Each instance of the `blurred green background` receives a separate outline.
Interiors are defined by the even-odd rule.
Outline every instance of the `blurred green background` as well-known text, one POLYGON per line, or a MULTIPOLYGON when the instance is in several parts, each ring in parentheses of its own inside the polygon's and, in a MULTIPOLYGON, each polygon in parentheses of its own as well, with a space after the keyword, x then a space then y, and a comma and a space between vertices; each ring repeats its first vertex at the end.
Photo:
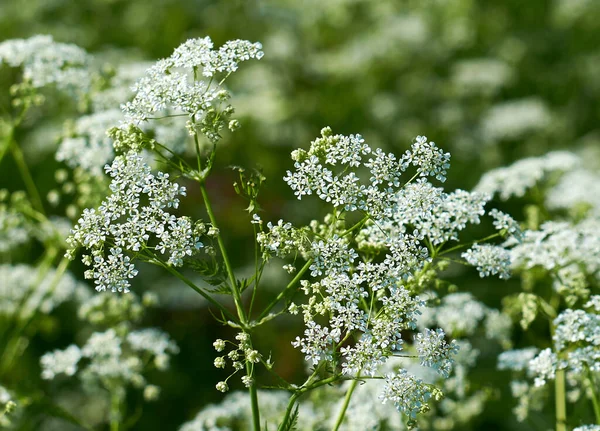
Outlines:
MULTIPOLYGON (((409 1, 383 0, 228 0, 220 1, 182 0, 1 0, 0 5, 0 40, 50 33, 58 41, 78 44, 96 56, 98 62, 118 64, 120 58, 154 60, 166 56, 187 38, 209 35, 217 45, 234 38, 263 42, 265 57, 259 62, 248 62, 229 81, 242 130, 226 136, 209 188, 236 266, 241 269, 253 251, 251 230, 243 204, 231 187, 236 175, 226 166, 261 167, 267 178, 261 200, 267 221, 293 214, 294 222, 306 222, 321 213, 315 201, 299 205, 281 179, 292 164, 288 155, 293 148, 304 147, 328 124, 335 133, 361 133, 370 144, 398 154, 407 149, 416 135, 426 135, 453 156, 446 187, 471 189, 485 170, 557 148, 571 148, 591 154, 600 152, 600 103, 600 3, 596 0, 489 0, 431 0, 409 1)), ((199 408, 220 398, 213 386, 222 372, 214 370, 212 343, 223 331, 189 289, 153 272, 144 271, 133 290, 158 289, 167 301, 147 317, 147 326, 159 326, 171 334, 182 348, 168 373, 157 374, 153 380, 164 388, 158 405, 146 407, 136 430, 170 430, 190 419, 199 408)), ((70 310, 61 308, 34 342, 17 378, 34 385, 39 379, 37 358, 47 350, 70 343, 77 328, 70 310)), ((59 165, 52 158, 53 131, 60 130, 60 124, 20 140, 42 190, 59 165)), ((279 371, 290 378, 303 372, 302 357, 289 345, 297 330, 293 320, 273 328, 272 339, 257 340, 260 346, 280 360, 279 371)), ((516 424, 509 410, 514 402, 506 393, 489 403, 485 413, 472 424, 473 429, 504 430, 544 428, 542 415, 528 423, 516 424)), ((516 282, 480 281, 475 271, 457 272, 453 283, 472 292, 489 306, 499 307, 500 298, 520 288, 516 282)), ((501 389, 508 376, 494 371, 496 350, 482 344, 482 361, 474 380, 501 389)), ((2 166, 2 186, 14 190, 22 187, 8 162, 2 166)), ((275 289, 284 273, 275 271, 270 278, 275 289)), ((191 189, 187 201, 190 209, 198 197, 191 189)))

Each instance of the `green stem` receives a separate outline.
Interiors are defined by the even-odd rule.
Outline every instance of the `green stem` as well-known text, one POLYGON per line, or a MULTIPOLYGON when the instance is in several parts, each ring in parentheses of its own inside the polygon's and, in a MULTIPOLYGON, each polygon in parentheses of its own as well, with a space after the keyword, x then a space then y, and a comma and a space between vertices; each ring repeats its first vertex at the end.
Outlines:
POLYGON ((277 296, 263 311, 260 315, 257 320, 259 321, 266 316, 277 303, 286 296, 291 289, 298 283, 306 271, 309 269, 313 262, 310 258, 305 264, 298 272, 294 278, 289 282, 285 289, 280 292, 277 296))
POLYGON ((2 148, 0 148, 0 163, 1 163, 5 155, 11 146, 13 140, 15 127, 12 124, 6 134, 4 142, 2 146, 2 148))
POLYGON ((120 421, 121 396, 118 390, 116 390, 111 393, 110 423, 110 431, 119 431, 120 421))
POLYGON ((597 386, 595 384, 593 375, 588 365, 587 369, 588 379, 590 383, 591 399, 593 406, 594 411, 597 425, 600 425, 600 403, 598 399, 597 391, 596 390, 597 386))
MULTIPOLYGON (((219 247, 226 269, 229 279, 232 294, 238 315, 243 326, 246 324, 246 315, 242 305, 240 292, 237 287, 237 281, 224 244, 220 230, 217 236, 217 240, 219 247)), ((217 223, 215 218, 207 191, 203 182, 200 185, 200 189, 209 218, 212 225, 215 229, 218 229, 217 223)))
POLYGON ((290 416, 298 398, 299 398, 302 393, 299 391, 293 393, 289 401, 282 421, 279 427, 278 426, 278 431, 282 431, 286 429, 285 427, 290 419, 290 416))
POLYGON ((22 152, 17 144, 13 139, 10 144, 10 147, 14 158, 22 177, 33 205, 37 210, 43 214, 45 213, 41 197, 30 171, 25 160, 22 152))
POLYGON ((464 244, 460 244, 449 249, 445 250, 438 254, 438 256, 440 256, 451 252, 456 250, 470 246, 476 244, 487 241, 494 238, 501 236, 499 233, 495 233, 484 238, 466 243, 464 244))
POLYGON ((254 380, 254 375, 253 364, 250 364, 247 360, 246 365, 248 375, 253 379, 248 389, 250 397, 252 414, 253 426, 254 431, 260 431, 261 428, 260 423, 260 412, 258 402, 258 398, 256 384, 254 380))
POLYGON ((353 393, 357 385, 358 380, 353 380, 350 385, 346 393, 345 399, 334 426, 331 431, 337 431, 341 425, 343 421, 353 393))
POLYGON ((154 257, 153 259, 161 266, 171 273, 202 296, 213 305, 217 307, 220 311, 235 323, 239 323, 238 319, 226 308, 212 297, 197 286, 190 280, 174 268, 154 257))
POLYGON ((566 412, 566 398, 565 375, 565 369, 561 369, 556 371, 555 386, 555 398, 556 420, 556 431, 567 431, 566 420, 567 417, 566 412))

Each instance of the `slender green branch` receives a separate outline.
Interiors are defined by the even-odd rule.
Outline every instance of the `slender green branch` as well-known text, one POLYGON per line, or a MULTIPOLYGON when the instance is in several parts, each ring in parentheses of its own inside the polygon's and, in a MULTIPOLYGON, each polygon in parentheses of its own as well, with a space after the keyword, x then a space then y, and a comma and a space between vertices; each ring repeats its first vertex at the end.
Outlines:
MULTIPOLYGON (((237 284, 236 278, 231 264, 228 255, 221 233, 217 234, 217 240, 226 269, 229 279, 231 290, 236 308, 242 325, 247 324, 246 315, 242 305, 241 296, 237 284)), ((206 209, 211 223, 214 228, 219 229, 215 218, 207 191, 205 187, 204 183, 200 183, 200 188, 206 209)))
POLYGON ((600 425, 600 403, 598 399, 597 387, 594 381, 594 377, 589 367, 590 366, 586 366, 588 378, 590 385, 591 400, 597 424, 600 425))
POLYGON ((259 321, 266 316, 277 303, 282 299, 287 296, 288 292, 295 287, 295 286, 301 279, 306 271, 309 269, 313 262, 310 258, 305 264, 298 272, 294 278, 289 282, 285 289, 282 290, 277 296, 263 311, 260 315, 257 320, 259 321))
POLYGON ((445 250, 438 254, 440 256, 449 253, 453 251, 473 245, 479 243, 484 242, 497 237, 501 236, 500 233, 495 233, 493 234, 488 236, 484 238, 466 243, 464 244, 460 244, 449 249, 445 250))
POLYGON ((230 311, 217 301, 211 296, 174 268, 154 256, 151 262, 156 263, 164 268, 198 293, 213 305, 217 307, 224 315, 238 325, 240 323, 237 317, 233 315, 230 311))
POLYGON ((350 386, 346 392, 346 395, 341 409, 339 413, 335 424, 331 431, 338 431, 343 421, 348 407, 353 393, 357 385, 358 380, 353 380, 350 385, 350 386))
POLYGON ((567 431, 566 421, 567 417, 566 410, 566 396, 565 373, 565 369, 559 369, 556 371, 555 384, 555 398, 556 420, 556 431, 567 431))
POLYGON ((34 180, 28 167, 21 150, 14 140, 12 140, 10 146, 13 157, 21 174, 21 175, 33 204, 35 208, 43 214, 45 213, 41 197, 34 180))
POLYGON ((257 388, 254 377, 254 368, 253 364, 246 360, 246 367, 248 375, 252 380, 249 387, 249 392, 251 404, 253 427, 254 431, 260 431, 260 412, 258 403, 257 388))
POLYGON ((121 395, 117 389, 111 393, 110 421, 110 431, 119 431, 121 418, 120 419, 121 399, 121 395))

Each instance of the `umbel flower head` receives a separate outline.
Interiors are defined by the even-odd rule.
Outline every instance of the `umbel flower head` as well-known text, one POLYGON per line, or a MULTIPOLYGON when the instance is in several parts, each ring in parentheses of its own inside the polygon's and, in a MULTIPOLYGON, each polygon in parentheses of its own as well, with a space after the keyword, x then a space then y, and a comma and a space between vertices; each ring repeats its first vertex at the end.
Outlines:
MULTIPOLYGON (((490 198, 488 194, 458 190, 448 193, 430 183, 428 177, 444 182, 450 157, 424 136, 417 137, 409 150, 400 157, 370 148, 360 135, 335 135, 326 127, 307 150, 297 150, 293 153, 294 167, 284 178, 299 200, 313 194, 334 207, 322 226, 316 222, 308 229, 300 229, 282 221, 275 225, 267 224, 268 230, 259 232, 258 240, 266 257, 300 254, 310 260, 309 271, 314 280, 301 282, 302 289, 308 297, 307 303, 289 308, 302 313, 307 329, 292 344, 303 352, 306 360, 315 366, 324 360, 348 376, 375 376, 390 357, 405 349, 402 332, 417 329, 417 318, 424 303, 414 292, 425 267, 430 263, 434 252, 448 242, 458 240, 458 234, 469 224, 477 224, 485 213, 484 206, 490 198), (352 213, 360 213, 364 220, 350 229, 345 226, 352 213)), ((386 383, 381 399, 392 403, 411 418, 427 408, 427 403, 435 390, 405 370, 385 375, 386 383)), ((446 341, 446 334, 442 329, 426 330, 415 337, 415 345, 422 366, 432 369, 445 378, 449 376, 458 346, 455 342, 446 341)))
POLYGON ((72 44, 57 43, 49 35, 40 35, 25 39, 13 39, 0 43, 0 65, 3 63, 16 68, 21 68, 23 81, 29 84, 34 88, 40 88, 53 85, 58 89, 81 95, 87 93, 91 84, 89 68, 90 58, 84 50, 72 44))
POLYGON ((91 253, 83 256, 83 263, 92 268, 85 273, 87 279, 94 279, 97 290, 128 291, 130 284, 128 280, 138 274, 131 259, 126 253, 128 251, 138 253, 143 252, 151 239, 156 240, 155 251, 168 255, 168 265, 181 266, 185 257, 190 256, 202 247, 200 236, 204 231, 204 224, 195 224, 188 216, 177 217, 166 210, 179 206, 179 196, 185 195, 185 188, 171 181, 168 174, 159 172, 155 176, 140 155, 132 152, 126 155, 119 156, 105 169, 112 179, 110 186, 112 194, 105 199, 98 209, 86 209, 68 239, 71 248, 66 255, 73 258, 75 248, 81 246, 91 253))
POLYGON ((233 109, 227 102, 231 95, 222 85, 228 76, 237 70, 240 62, 252 59, 260 59, 263 55, 261 44, 240 40, 228 41, 218 49, 213 49, 213 43, 209 37, 188 40, 178 47, 170 57, 161 60, 147 70, 146 75, 133 86, 135 94, 133 100, 122 105, 125 116, 125 124, 121 127, 125 130, 131 125, 136 125, 167 113, 171 115, 188 115, 188 129, 190 134, 201 133, 214 143, 220 138, 219 132, 226 127, 237 128, 237 122, 230 119, 233 109))

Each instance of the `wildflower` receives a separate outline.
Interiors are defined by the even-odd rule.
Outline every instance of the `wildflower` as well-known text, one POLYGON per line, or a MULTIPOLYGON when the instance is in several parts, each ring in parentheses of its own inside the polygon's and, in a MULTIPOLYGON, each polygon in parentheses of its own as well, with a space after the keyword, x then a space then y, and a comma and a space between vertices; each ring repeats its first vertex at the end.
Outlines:
POLYGON ((481 278, 497 274, 501 279, 506 279, 510 277, 510 267, 511 263, 510 256, 510 252, 503 247, 486 244, 474 244, 472 248, 462 254, 462 257, 470 264, 477 267, 481 278))
POLYGON ((226 392, 230 389, 229 388, 226 382, 222 381, 221 381, 216 384, 216 389, 221 392, 226 392))
POLYGON ((66 91, 79 97, 88 92, 91 84, 89 67, 90 58, 84 50, 74 45, 55 42, 50 35, 40 35, 25 39, 12 39, 0 43, 0 64, 4 63, 12 67, 22 67, 23 80, 31 84, 33 88, 40 88, 50 85, 55 85, 58 89, 66 91))
POLYGON ((76 246, 83 246, 91 252, 92 259, 84 259, 84 263, 93 268, 87 275, 95 280, 96 290, 128 291, 130 284, 128 280, 136 276, 137 271, 130 257, 125 254, 126 251, 139 252, 147 243, 152 233, 157 240, 156 250, 160 253, 169 255, 167 263, 174 266, 181 266, 184 258, 193 255, 203 246, 199 239, 199 234, 193 222, 187 217, 177 217, 166 211, 170 208, 177 208, 179 204, 178 196, 186 194, 186 189, 171 181, 168 174, 158 172, 155 176, 140 155, 130 153, 125 156, 119 156, 105 169, 112 178, 110 186, 112 194, 104 200, 98 209, 86 209, 68 240, 72 247, 68 255, 73 253, 76 246), (109 248, 109 256, 104 255, 105 243, 110 237, 115 246, 109 248))
POLYGON ((453 361, 452 356, 457 353, 459 348, 454 339, 449 345, 445 340, 445 334, 443 330, 439 328, 435 331, 427 329, 422 333, 417 334, 415 341, 417 351, 421 361, 421 365, 433 368, 441 375, 447 378, 452 368, 453 361))

